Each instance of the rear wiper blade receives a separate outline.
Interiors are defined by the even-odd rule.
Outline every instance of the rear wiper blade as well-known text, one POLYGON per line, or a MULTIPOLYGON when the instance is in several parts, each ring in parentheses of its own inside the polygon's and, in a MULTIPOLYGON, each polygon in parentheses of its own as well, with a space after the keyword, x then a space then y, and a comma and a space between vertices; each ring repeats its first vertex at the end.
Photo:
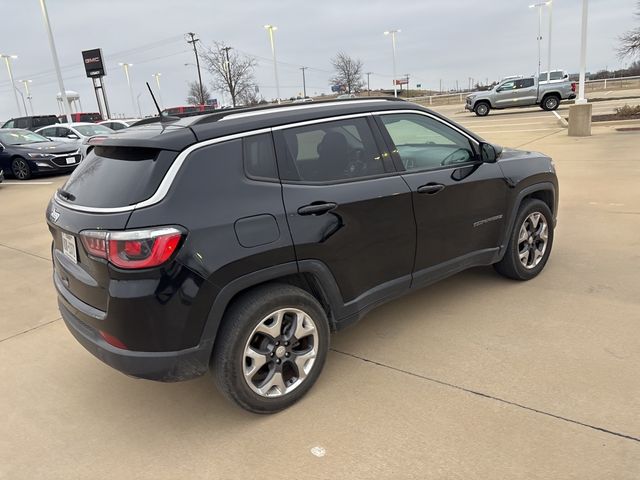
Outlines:
POLYGON ((61 188, 57 190, 58 195, 63 198, 69 201, 73 201, 77 198, 74 195, 69 192, 66 191, 61 188))

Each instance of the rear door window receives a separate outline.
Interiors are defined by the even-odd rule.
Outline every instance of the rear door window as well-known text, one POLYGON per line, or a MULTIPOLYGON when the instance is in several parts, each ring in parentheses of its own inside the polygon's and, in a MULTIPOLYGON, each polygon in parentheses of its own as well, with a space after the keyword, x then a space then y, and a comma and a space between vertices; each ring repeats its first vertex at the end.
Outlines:
POLYGON ((281 172, 281 177, 285 180, 309 182, 328 182, 343 181, 384 174, 385 170, 382 159, 367 121, 363 118, 353 118, 288 129, 284 130, 283 135, 287 149, 285 167, 281 172))
POLYGON ((133 147, 118 147, 96 146, 78 166, 62 189, 65 193, 63 198, 73 204, 91 207, 121 207, 135 204, 147 199, 153 195, 176 156, 176 152, 145 148, 133 147))

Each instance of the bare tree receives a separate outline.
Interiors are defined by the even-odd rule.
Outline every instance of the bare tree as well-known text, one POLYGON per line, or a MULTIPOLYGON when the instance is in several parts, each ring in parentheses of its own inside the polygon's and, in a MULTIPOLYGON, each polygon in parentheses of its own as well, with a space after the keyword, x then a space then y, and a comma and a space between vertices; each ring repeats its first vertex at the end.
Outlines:
POLYGON ((365 83, 363 76, 363 63, 361 60, 353 58, 342 52, 340 52, 330 60, 336 74, 330 80, 333 85, 340 85, 344 87, 348 93, 358 92, 364 87, 365 83))
POLYGON ((248 56, 241 54, 222 43, 216 42, 213 47, 208 49, 202 56, 205 64, 205 68, 211 73, 214 78, 212 85, 215 89, 229 93, 234 107, 240 102, 244 102, 250 98, 255 89, 254 70, 257 64, 256 60, 248 56))
POLYGON ((200 90, 200 86, 199 82, 189 82, 188 90, 187 103, 191 105, 205 105, 210 103, 211 97, 211 93, 204 84, 202 87, 202 91, 200 90))
MULTIPOLYGON (((628 31, 619 37, 620 45, 617 50, 619 58, 639 56, 640 58, 640 26, 628 31)), ((640 0, 637 3, 637 10, 634 15, 640 20, 640 0)))

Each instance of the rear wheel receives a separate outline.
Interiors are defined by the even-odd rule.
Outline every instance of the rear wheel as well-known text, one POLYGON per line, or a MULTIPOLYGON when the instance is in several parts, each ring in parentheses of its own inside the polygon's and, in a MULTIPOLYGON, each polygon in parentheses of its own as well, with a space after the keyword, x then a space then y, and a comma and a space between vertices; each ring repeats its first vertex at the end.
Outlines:
POLYGON ((542 106, 543 110, 550 111, 557 109, 559 105, 560 101, 560 99, 555 95, 549 95, 543 99, 542 106))
POLYGON ((14 177, 20 180, 26 180, 30 178, 32 174, 31 168, 26 160, 20 157, 17 157, 12 160, 11 165, 11 169, 14 177))
POLYGON ((526 200, 521 207, 516 218, 507 249, 502 260, 494 265, 497 272, 509 278, 520 280, 528 280, 538 275, 543 269, 549 257, 552 247, 554 231, 551 211, 545 202, 536 199, 526 200))
POLYGON ((475 112, 477 116, 487 116, 490 110, 490 107, 488 103, 484 102, 480 102, 475 106, 474 111, 475 112))
POLYGON ((232 304, 223 319, 223 324, 218 335, 212 359, 214 376, 217 386, 224 395, 246 410, 257 413, 274 413, 290 406, 302 397, 312 386, 320 374, 327 354, 329 342, 329 328, 326 314, 315 298, 302 289, 289 285, 272 284, 259 287, 244 294, 232 304))

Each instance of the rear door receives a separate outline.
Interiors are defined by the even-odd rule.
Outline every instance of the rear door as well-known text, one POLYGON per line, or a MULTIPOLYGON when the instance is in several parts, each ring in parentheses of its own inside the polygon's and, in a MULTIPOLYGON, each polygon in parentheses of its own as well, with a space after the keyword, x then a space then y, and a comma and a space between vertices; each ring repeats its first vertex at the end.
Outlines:
POLYGON ((298 261, 315 260, 326 265, 335 279, 345 304, 350 304, 355 310, 408 289, 415 250, 415 226, 412 211, 410 192, 406 184, 393 168, 389 155, 375 139, 371 121, 367 115, 355 118, 315 121, 274 129, 284 203, 298 261))
POLYGON ((515 105, 532 105, 536 103, 537 99, 537 89, 533 78, 523 78, 515 81, 516 88, 513 93, 515 100, 515 105))
POLYGON ((484 258, 491 258, 497 249, 503 234, 507 187, 497 163, 482 163, 477 156, 477 142, 456 128, 428 114, 383 112, 376 116, 388 142, 392 145, 393 155, 399 169, 405 172, 401 175, 411 188, 417 228, 417 242, 414 278, 417 284, 429 279, 433 272, 440 268, 447 270, 468 262, 484 258))

